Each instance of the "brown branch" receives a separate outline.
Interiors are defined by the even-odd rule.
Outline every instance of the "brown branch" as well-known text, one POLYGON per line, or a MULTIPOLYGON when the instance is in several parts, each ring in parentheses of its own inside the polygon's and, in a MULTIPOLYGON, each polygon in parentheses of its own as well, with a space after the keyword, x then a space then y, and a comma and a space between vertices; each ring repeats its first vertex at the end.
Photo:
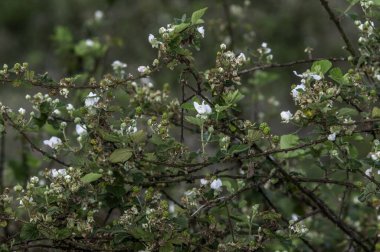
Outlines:
POLYGON ((44 156, 50 159, 55 161, 60 164, 67 167, 71 166, 63 161, 62 161, 48 153, 41 149, 35 144, 33 142, 22 129, 20 129, 18 125, 12 121, 12 120, 6 112, 3 112, 2 114, 5 121, 8 121, 13 128, 17 131, 18 131, 21 136, 30 144, 32 148, 40 153, 44 156))
MULTIPOLYGON (((280 217, 284 224, 288 225, 288 221, 270 199, 266 194, 261 187, 258 187, 258 191, 262 196, 267 203, 275 212, 280 214, 280 217)), ((300 236, 301 241, 307 246, 314 252, 319 251, 313 246, 305 239, 301 237, 300 236)))
POLYGON ((322 5, 335 25, 339 32, 346 45, 346 49, 354 58, 356 55, 355 51, 345 32, 342 27, 339 19, 334 13, 330 7, 327 0, 319 0, 322 5))
POLYGON ((233 242, 235 242, 235 238, 233 224, 231 218, 230 212, 227 201, 225 204, 225 206, 227 211, 227 215, 228 219, 229 227, 233 242))
POLYGON ((256 66, 242 70, 237 74, 241 75, 245 74, 259 70, 262 70, 276 68, 281 68, 290 67, 301 64, 306 64, 321 60, 328 60, 334 62, 344 62, 348 61, 347 58, 342 57, 338 58, 335 57, 331 58, 321 58, 305 59, 299 60, 283 63, 274 63, 256 66))
POLYGON ((0 133, 0 191, 2 191, 3 187, 3 186, 4 180, 3 182, 4 174, 5 156, 5 148, 6 144, 5 139, 6 134, 5 133, 5 128, 4 131, 0 133))

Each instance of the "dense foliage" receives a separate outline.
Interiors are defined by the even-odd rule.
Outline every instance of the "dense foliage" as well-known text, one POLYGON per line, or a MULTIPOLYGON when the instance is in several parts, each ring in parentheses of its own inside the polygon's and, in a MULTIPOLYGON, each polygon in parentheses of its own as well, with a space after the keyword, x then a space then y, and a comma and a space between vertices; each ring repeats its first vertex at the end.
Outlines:
MULTIPOLYGON (((157 33, 148 35, 147 40, 158 56, 149 63, 130 70, 125 62, 117 60, 112 63, 113 72, 98 79, 93 77, 109 47, 115 43, 113 39, 84 39, 74 43, 69 31, 62 27, 58 28, 53 38, 57 45, 57 54, 71 63, 73 58, 81 59, 68 67, 72 70, 80 67, 81 73, 55 81, 47 74, 37 74, 25 63, 17 63, 12 67, 4 65, 0 73, 0 83, 18 88, 29 88, 26 97, 32 111, 23 108, 11 109, 4 100, 0 107, 0 129, 2 136, 15 130, 29 149, 23 155, 19 170, 24 162, 40 171, 35 174, 28 174, 27 182, 3 189, 0 199, 1 251, 14 251, 30 248, 117 251, 380 251, 378 218, 380 175, 380 142, 378 138, 380 118, 379 90, 380 74, 379 60, 380 34, 375 25, 380 1, 350 1, 346 13, 356 6, 361 6, 361 15, 352 16, 359 35, 358 49, 348 39, 338 17, 325 0, 319 0, 343 39, 346 57, 312 58, 312 48, 305 49, 310 58, 284 63, 273 63, 275 56, 267 43, 249 52, 231 51, 231 43, 216 45, 215 65, 199 71, 195 52, 202 51, 202 41, 207 38, 207 26, 203 21, 207 8, 200 9, 158 29, 157 33), (243 117, 243 110, 254 110, 244 99, 251 95, 247 85, 259 85, 267 78, 265 69, 292 66, 308 63, 308 68, 299 73, 290 69, 289 74, 295 74, 299 80, 284 95, 292 97, 297 110, 276 111, 284 125, 292 123, 297 130, 281 135, 273 134, 269 123, 252 121, 243 117), (165 84, 156 89, 151 76, 169 72, 179 80, 175 85, 165 84), (338 62, 344 64, 342 68, 334 65, 338 62), (171 92, 174 85, 179 92, 171 92)), ((95 25, 103 20, 103 12, 97 11, 89 25, 95 25)))

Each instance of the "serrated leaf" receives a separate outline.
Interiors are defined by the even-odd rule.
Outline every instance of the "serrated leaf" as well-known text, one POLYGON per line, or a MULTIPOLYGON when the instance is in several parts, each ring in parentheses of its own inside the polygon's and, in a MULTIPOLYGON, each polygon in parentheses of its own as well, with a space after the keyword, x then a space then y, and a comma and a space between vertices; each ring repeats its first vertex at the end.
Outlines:
POLYGON ((281 149, 285 149, 293 147, 298 145, 299 139, 300 138, 296 135, 288 134, 289 135, 285 135, 281 136, 280 141, 280 147, 281 149))
POLYGON ((175 33, 179 33, 181 32, 190 26, 190 24, 188 23, 182 23, 174 26, 174 31, 175 33))
POLYGON ((362 202, 366 201, 369 197, 375 193, 376 193, 377 189, 377 188, 376 184, 375 184, 371 182, 367 184, 364 190, 361 194, 358 199, 362 202))
POLYGON ((228 109, 230 106, 221 106, 217 104, 215 106, 215 111, 219 113, 220 113, 228 109))
POLYGON ((380 118, 380 108, 376 107, 375 106, 372 110, 372 114, 371 112, 372 118, 380 118))
POLYGON ((321 72, 321 73, 325 74, 332 66, 332 63, 328 60, 322 60, 314 62, 311 68, 311 71, 317 73, 321 72))
POLYGON ((147 136, 146 137, 146 132, 142 131, 144 130, 140 130, 130 135, 130 139, 131 139, 133 143, 137 143, 137 144, 145 141, 147 136))
POLYGON ((193 24, 197 23, 198 20, 202 18, 208 8, 207 7, 202 9, 201 9, 194 12, 193 13, 191 17, 191 21, 193 24))
POLYGON ((330 73, 329 77, 338 83, 342 85, 347 84, 348 82, 347 78, 344 76, 340 68, 335 68, 331 69, 329 73, 330 73))
POLYGON ((234 145, 229 148, 228 153, 232 154, 230 155, 238 153, 243 152, 249 149, 249 145, 245 144, 242 144, 238 145, 234 145))
POLYGON ((188 103, 183 103, 181 106, 181 108, 188 110, 195 110, 194 107, 194 106, 192 102, 186 102, 188 103))
POLYGON ((131 158, 133 154, 131 150, 129 149, 117 149, 110 155, 109 160, 112 163, 123 163, 127 161, 131 158))
POLYGON ((195 117, 190 116, 186 116, 185 118, 189 123, 194 124, 200 126, 202 125, 203 121, 202 119, 195 117))
POLYGON ((114 134, 109 133, 100 129, 98 131, 102 139, 110 142, 120 142, 120 137, 114 134))
POLYGON ((96 173, 89 173, 87 174, 81 178, 81 180, 82 182, 87 184, 88 183, 94 182, 95 181, 102 177, 102 174, 96 173))
POLYGON ((36 225, 29 223, 27 223, 22 226, 20 234, 20 238, 23 240, 34 240, 38 238, 39 236, 39 232, 36 225))
POLYGON ((254 130, 250 129, 249 131, 248 129, 247 139, 251 142, 253 142, 259 140, 261 138, 261 134, 260 131, 256 130, 254 130))
POLYGON ((358 115, 358 111, 356 109, 350 108, 342 108, 338 110, 339 115, 348 116, 354 116, 358 115))

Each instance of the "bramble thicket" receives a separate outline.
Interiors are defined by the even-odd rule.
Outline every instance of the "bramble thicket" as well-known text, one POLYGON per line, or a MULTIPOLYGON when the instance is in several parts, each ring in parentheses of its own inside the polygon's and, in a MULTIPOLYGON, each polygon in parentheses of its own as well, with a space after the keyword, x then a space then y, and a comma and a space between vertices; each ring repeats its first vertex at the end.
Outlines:
MULTIPOLYGON (((269 43, 261 41, 259 47, 246 52, 232 47, 230 41, 214 46, 216 53, 207 55, 215 62, 207 68, 199 67, 197 56, 202 50, 202 42, 208 38, 207 8, 200 9, 173 21, 153 34, 135 34, 146 37, 157 57, 133 70, 124 59, 115 60, 111 66, 113 71, 96 79, 94 75, 110 45, 102 38, 86 38, 74 43, 63 27, 58 28, 54 36, 58 55, 73 51, 82 61, 81 73, 55 80, 47 73, 35 73, 27 63, 4 64, 0 72, 1 85, 27 90, 26 100, 30 106, 10 107, 4 97, 0 104, 0 123, 1 139, 12 133, 23 142, 22 162, 33 167, 25 181, 3 186, 0 197, 1 251, 46 251, 275 251, 380 251, 379 231, 380 143, 379 137, 380 125, 380 33, 376 26, 380 1, 350 0, 346 11, 340 16, 327 0, 319 0, 342 41, 341 57, 314 58, 312 48, 305 48, 307 57, 279 64, 269 43), (241 112, 258 110, 246 98, 252 96, 250 85, 259 85, 266 71, 275 68, 283 68, 296 77, 297 83, 278 83, 290 87, 282 95, 291 97, 295 107, 277 109, 276 116, 282 120, 281 128, 289 129, 286 134, 273 134, 270 123, 245 118, 241 112), (354 44, 347 36, 341 19, 348 19, 355 25, 359 39, 354 44), (177 79, 177 83, 153 85, 155 76, 168 72, 177 79), (358 8, 357 14, 346 16, 352 8, 358 8), (296 66, 302 66, 304 71, 294 71, 296 66)), ((2 140, 0 162, 2 181, 8 181, 4 170, 4 151, 12 152, 2 140)), ((98 10, 91 22, 102 22, 104 13, 98 10)))

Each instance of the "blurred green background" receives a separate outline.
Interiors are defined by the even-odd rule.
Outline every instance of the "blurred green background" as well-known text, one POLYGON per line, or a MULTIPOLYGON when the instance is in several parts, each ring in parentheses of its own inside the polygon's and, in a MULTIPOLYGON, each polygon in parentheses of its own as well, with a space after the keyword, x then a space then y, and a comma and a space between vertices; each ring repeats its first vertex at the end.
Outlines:
MULTIPOLYGON (((159 27, 164 26, 175 18, 179 18, 185 13, 190 13, 205 6, 209 7, 206 17, 206 35, 201 53, 199 53, 199 65, 206 66, 213 63, 214 59, 213 54, 217 49, 218 43, 228 41, 227 14, 232 22, 234 50, 248 52, 254 50, 265 40, 273 50, 276 60, 281 62, 305 57, 304 48, 309 47, 314 48, 314 56, 338 56, 343 54, 341 48, 342 42, 336 30, 318 0, 293 0, 235 1, 227 0, 223 1, 145 0, 134 1, 130 0, 51 0, 47 1, 33 0, 24 1, 20 0, 2 0, 0 4, 0 52, 1 62, 11 64, 16 62, 25 61, 30 63, 31 67, 41 72, 47 71, 55 76, 60 77, 65 74, 64 67, 55 52, 56 48, 53 39, 55 29, 59 26, 67 27, 72 34, 74 41, 90 38, 98 38, 102 40, 107 35, 119 38, 123 44, 114 48, 108 53, 106 63, 110 64, 113 60, 118 59, 126 62, 132 67, 150 62, 155 55, 155 51, 150 46, 146 39, 149 33, 157 33, 159 27), (105 13, 101 24, 94 26, 88 25, 94 17, 95 10, 100 10, 105 13)), ((330 1, 333 8, 337 11, 343 11, 348 4, 343 0, 330 1)), ((351 22, 343 22, 350 32, 354 27, 351 22)))

